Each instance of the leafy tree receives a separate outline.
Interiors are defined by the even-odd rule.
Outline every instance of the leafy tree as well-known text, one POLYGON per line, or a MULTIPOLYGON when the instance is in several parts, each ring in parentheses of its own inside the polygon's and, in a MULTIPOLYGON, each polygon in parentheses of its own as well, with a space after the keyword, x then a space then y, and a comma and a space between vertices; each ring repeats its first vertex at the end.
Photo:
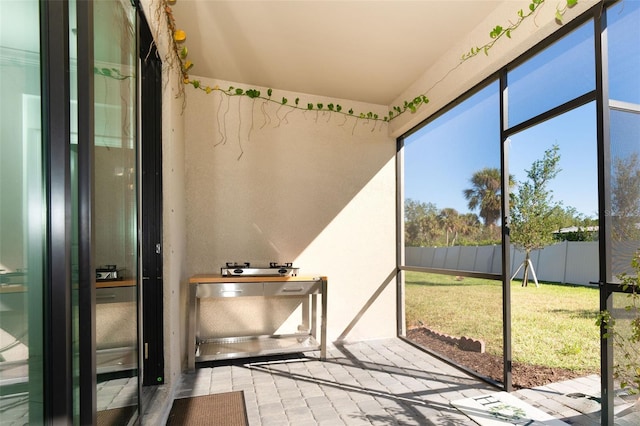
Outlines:
POLYGON ((438 212, 437 207, 432 203, 428 203, 407 199, 405 203, 405 245, 415 247, 431 245, 441 232, 438 222, 437 216, 438 212))
POLYGON ((470 244, 478 244, 479 240, 486 239, 483 233, 484 228, 476 214, 472 213, 459 214, 456 209, 450 208, 438 209, 435 204, 408 199, 405 202, 405 224, 404 229, 406 246, 414 247, 435 246, 448 246, 470 244))
POLYGON ((480 244, 483 237, 482 233, 485 229, 477 215, 473 213, 466 213, 459 216, 462 223, 462 228, 461 226, 462 233, 460 236, 460 245, 467 245, 471 244, 476 245, 480 244))
POLYGON ((640 222, 640 165, 637 152, 628 157, 616 159, 614 163, 613 178, 611 191, 612 223, 612 241, 621 241, 636 240, 640 238, 640 228, 637 227, 640 222))
POLYGON ((510 234, 511 242, 525 251, 524 272, 522 285, 527 287, 531 250, 540 249, 553 242, 553 232, 558 229, 558 217, 556 213, 561 204, 553 201, 552 190, 548 189, 548 183, 557 176, 560 171, 559 164, 560 160, 559 147, 556 145, 545 151, 543 159, 534 161, 530 169, 526 170, 527 180, 520 184, 517 193, 512 194, 511 201, 511 213, 510 234))

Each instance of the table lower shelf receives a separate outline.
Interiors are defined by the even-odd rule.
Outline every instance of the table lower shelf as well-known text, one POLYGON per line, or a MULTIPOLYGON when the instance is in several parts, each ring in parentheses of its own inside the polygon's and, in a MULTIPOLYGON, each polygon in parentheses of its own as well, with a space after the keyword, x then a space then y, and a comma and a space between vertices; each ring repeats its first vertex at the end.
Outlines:
MULTIPOLYGON (((97 374, 120 372, 138 369, 137 352, 135 346, 104 349, 96 349, 96 366, 97 374)), ((20 384, 28 384, 29 378, 29 365, 27 359, 13 361, 6 361, 0 362, 0 386, 20 384)))
POLYGON ((201 341, 197 344, 195 362, 250 357, 311 351, 320 350, 321 346, 313 336, 305 334, 294 334, 290 335, 280 335, 236 337, 210 339, 201 341))

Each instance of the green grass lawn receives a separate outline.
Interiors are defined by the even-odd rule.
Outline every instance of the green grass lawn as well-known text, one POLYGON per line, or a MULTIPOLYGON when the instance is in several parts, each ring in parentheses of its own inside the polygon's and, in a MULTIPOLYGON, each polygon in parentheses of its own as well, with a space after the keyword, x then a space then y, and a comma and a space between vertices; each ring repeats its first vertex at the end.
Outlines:
MULTIPOLYGON (((580 370, 598 370, 600 361, 599 344, 599 329, 595 324, 599 300, 599 290, 595 288, 541 282, 537 289, 534 282, 523 288, 518 280, 511 283, 512 337, 513 359, 523 363, 580 370)), ((453 276, 430 274, 405 271, 406 311, 407 328, 424 326, 436 331, 458 337, 464 336, 484 340, 487 352, 498 355, 502 355, 502 283, 498 281, 470 278, 457 279, 453 276)))

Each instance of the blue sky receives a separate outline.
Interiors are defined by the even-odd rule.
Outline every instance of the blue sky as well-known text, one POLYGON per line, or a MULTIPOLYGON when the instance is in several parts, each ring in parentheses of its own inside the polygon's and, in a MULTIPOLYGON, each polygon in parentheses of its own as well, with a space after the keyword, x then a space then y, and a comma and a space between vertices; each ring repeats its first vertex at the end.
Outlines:
MULTIPOLYGON (((486 99, 459 115, 465 117, 435 126, 415 135, 408 141, 405 156, 405 197, 425 202, 435 203, 438 208, 453 207, 461 213, 468 212, 467 202, 463 195, 464 189, 471 188, 470 179, 474 172, 486 167, 499 168, 500 143, 497 124, 486 119, 487 112, 496 99, 486 99), (472 134, 463 130, 473 128, 472 134), (490 124, 496 124, 493 131, 490 124)), ((597 161, 595 123, 595 105, 589 104, 562 116, 512 136, 509 141, 509 164, 510 172, 518 182, 526 179, 526 172, 534 160, 542 158, 545 150, 556 144, 560 147, 561 161, 559 166, 562 170, 550 186, 554 193, 554 199, 574 208, 587 217, 597 217, 597 161)))
MULTIPOLYGON (((434 203, 438 208, 453 207, 461 213, 469 212, 463 191, 471 186, 469 181, 473 173, 485 167, 500 168, 500 151, 498 86, 496 82, 481 90, 453 110, 434 120, 417 132, 405 139, 405 198, 434 203)), ((586 217, 597 218, 597 193, 596 108, 593 102, 509 137, 509 171, 518 182, 526 179, 526 171, 534 161, 543 157, 545 150, 556 144, 560 147, 560 172, 550 185, 555 200, 562 202, 565 207, 573 207, 586 217)), ((592 27, 587 24, 536 57, 519 67, 511 74, 509 99, 520 99, 510 105, 510 117, 517 116, 520 121, 595 88, 592 49, 593 44, 592 27)), ((621 77, 610 80, 610 97, 627 102, 640 104, 640 56, 637 52, 640 44, 640 2, 622 2, 626 9, 622 15, 614 11, 609 30, 611 75, 621 77)), ((629 130, 622 144, 627 145, 625 152, 640 151, 640 140, 637 126, 629 130)), ((617 129, 612 135, 622 133, 617 129)))
POLYGON ((591 103, 517 134, 512 136, 509 142, 510 146, 509 165, 511 174, 515 175, 517 181, 526 180, 526 170, 530 169, 531 163, 537 159, 542 159, 546 150, 557 144, 560 149, 560 172, 554 180, 550 183, 549 187, 553 192, 554 201, 561 201, 565 207, 571 206, 587 217, 597 218, 598 200, 596 125, 596 113, 595 104, 591 103))

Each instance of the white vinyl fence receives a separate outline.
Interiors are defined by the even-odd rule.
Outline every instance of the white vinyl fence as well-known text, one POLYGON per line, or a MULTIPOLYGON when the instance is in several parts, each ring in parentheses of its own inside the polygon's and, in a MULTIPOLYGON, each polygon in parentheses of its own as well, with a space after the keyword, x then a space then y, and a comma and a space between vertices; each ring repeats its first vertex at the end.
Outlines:
MULTIPOLYGON (((575 242, 563 241, 532 252, 531 259, 538 280, 554 282, 578 284, 587 284, 598 281, 598 242, 575 242)), ((498 274, 501 274, 501 246, 497 245, 487 246, 422 247, 405 247, 405 266, 414 266, 498 274)), ((517 270, 524 260, 524 252, 511 247, 510 257, 511 263, 511 276, 517 270)), ((515 277, 522 278, 522 268, 515 277)))

